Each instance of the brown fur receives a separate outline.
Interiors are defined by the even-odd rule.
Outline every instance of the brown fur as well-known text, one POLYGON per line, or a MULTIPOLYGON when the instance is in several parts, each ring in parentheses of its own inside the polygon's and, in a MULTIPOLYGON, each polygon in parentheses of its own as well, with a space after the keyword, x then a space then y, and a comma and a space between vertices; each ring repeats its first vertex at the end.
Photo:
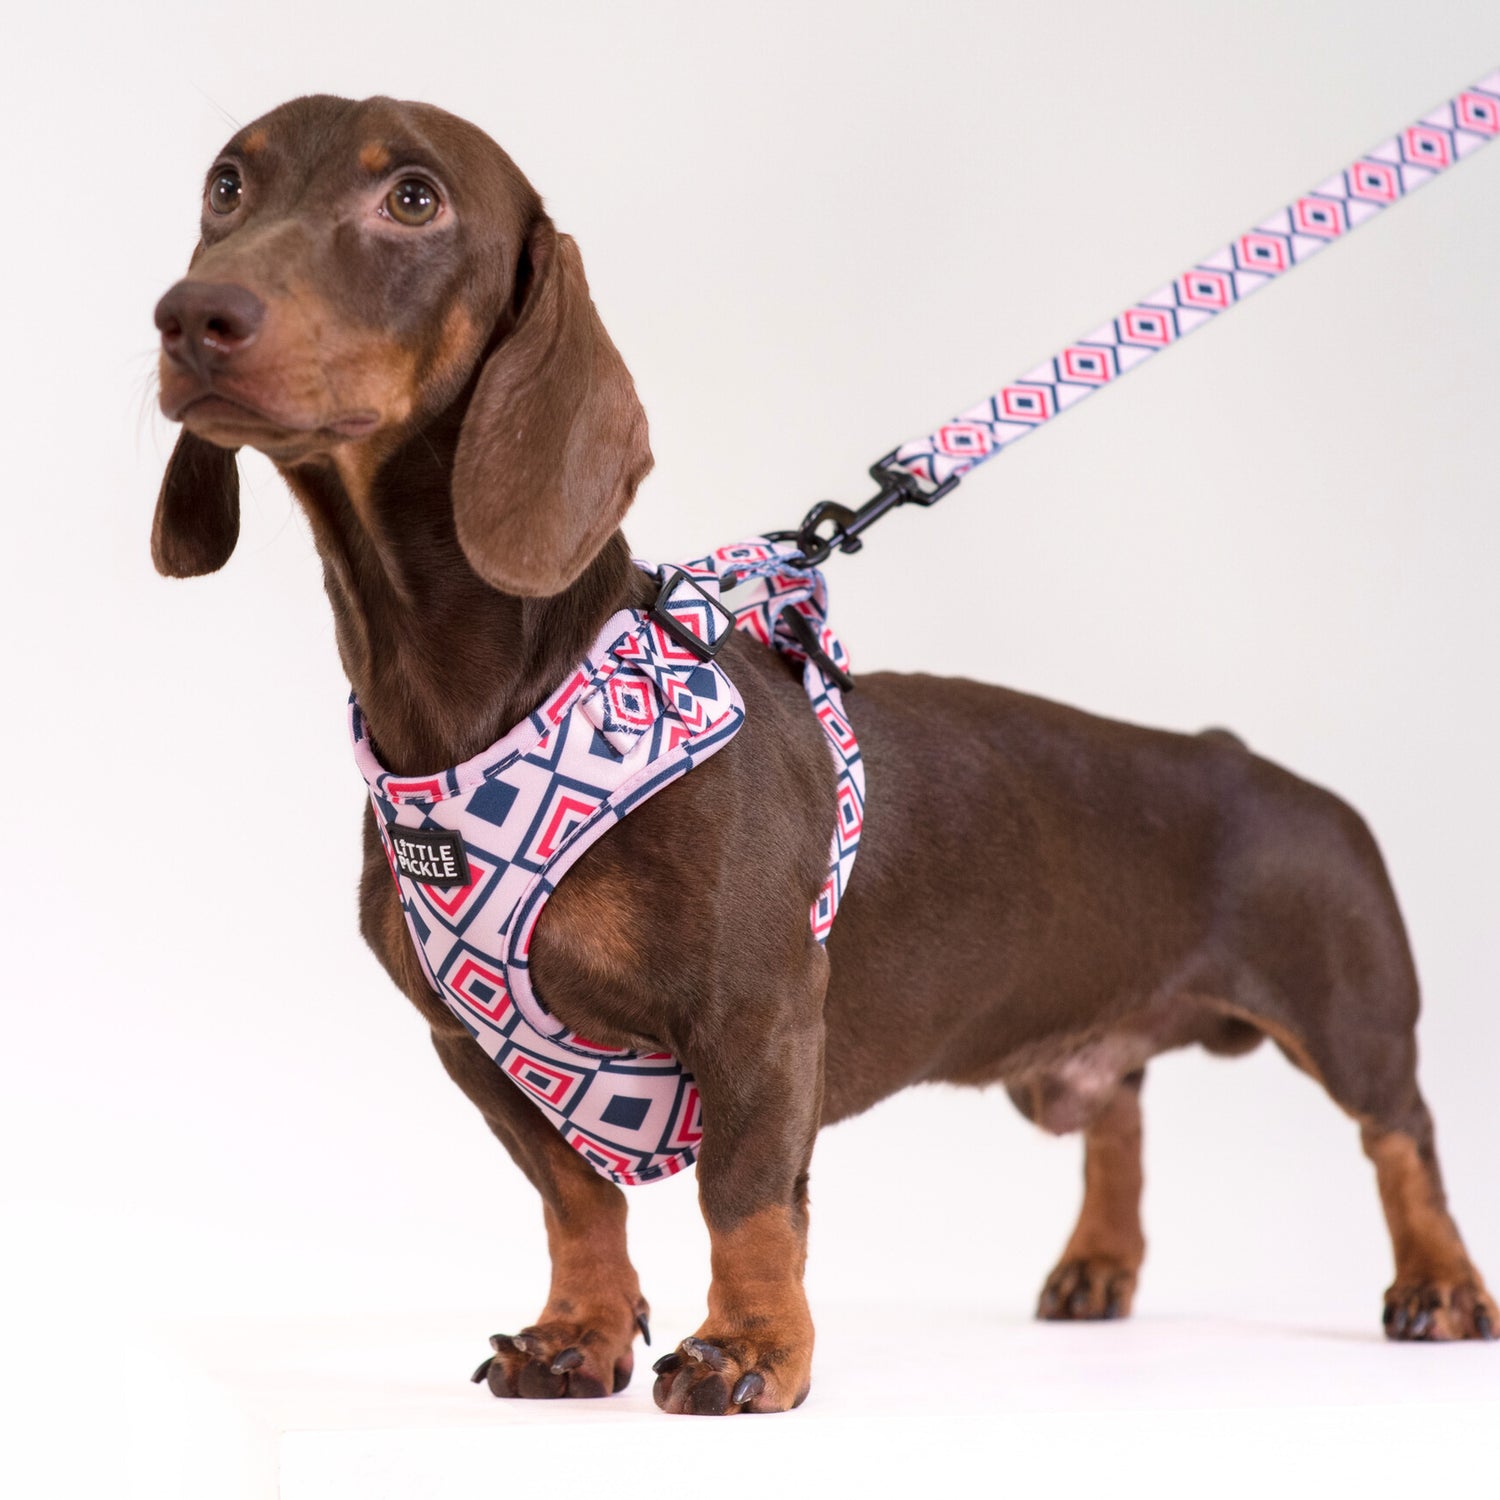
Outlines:
POLYGON ((648 956, 642 953, 636 930, 638 886, 627 869, 600 860, 575 873, 579 876, 561 883, 549 902, 548 921, 555 921, 581 937, 574 952, 582 966, 595 972, 604 981, 617 982, 637 972, 648 956))
POLYGON ((708 1316, 696 1334, 656 1364, 655 1401, 665 1411, 718 1414, 735 1407, 758 1412, 781 1410, 801 1404, 809 1390, 814 1330, 802 1283, 806 1252, 807 1219, 805 1202, 790 1210, 778 1207, 764 1209, 714 1233, 708 1316), (737 1400, 735 1391, 747 1377, 759 1381, 754 1393, 737 1400))
POLYGON ((1130 1313, 1137 1274, 1146 1250, 1139 1214, 1142 1187, 1140 1091, 1142 1075, 1136 1072, 1120 1082, 1085 1130, 1085 1196, 1077 1224, 1059 1262, 1048 1277, 1038 1303, 1038 1316, 1056 1320, 1124 1317, 1130 1313))
MULTIPOLYGON (((560 1021, 603 1044, 670 1050, 696 1075, 704 1101, 699 1194, 713 1244, 708 1320, 659 1367, 656 1399, 670 1411, 783 1410, 807 1393, 814 1332, 801 1287, 810 1157, 817 1130, 915 1082, 999 1083, 1044 1128, 1086 1131, 1085 1197, 1079 1224, 1041 1299, 1044 1317, 1127 1312, 1141 1258, 1139 1081, 1151 1056, 1191 1044, 1232 1056, 1269 1034, 1363 1125, 1397 1252, 1386 1330, 1399 1338, 1489 1336, 1497 1317, 1445 1207, 1428 1116, 1415 1082, 1416 976, 1376 844, 1354 811, 1216 731, 1200 737, 1151 732, 971 681, 871 673, 848 700, 872 786, 858 867, 826 952, 811 939, 807 912, 825 874, 834 793, 827 752, 800 685, 773 654, 736 635, 721 656, 749 711, 730 745, 614 828, 563 881, 532 943, 535 982, 560 1021)), ((343 661, 386 765, 410 775, 467 760, 535 708, 583 653, 610 612, 651 598, 617 527, 650 461, 644 413, 591 304, 579 256, 510 159, 474 127, 427 106, 316 97, 291 102, 240 134, 219 159, 245 175, 243 206, 225 217, 206 210, 189 277, 163 299, 162 407, 185 426, 164 480, 151 545, 163 573, 206 573, 228 559, 239 523, 232 450, 249 443, 274 459, 312 520, 343 661), (380 212, 392 180, 429 176, 443 205, 430 225, 398 227, 380 212)), ((366 815, 360 921, 367 940, 430 1025, 441 1061, 540 1193, 555 1273, 541 1321, 496 1343, 482 1373, 498 1396, 600 1395, 629 1379, 633 1327, 646 1311, 625 1247, 623 1194, 599 1178, 473 1043, 428 987, 414 958, 374 824, 366 815)))
POLYGON ((1385 1323, 1392 1336, 1445 1341, 1475 1337, 1492 1337, 1497 1329, 1494 1306, 1467 1254, 1457 1227, 1447 1210, 1446 1198, 1432 1145, 1430 1124, 1409 1131, 1366 1128, 1364 1146, 1375 1166, 1381 1200, 1392 1239, 1396 1265, 1395 1282, 1387 1294, 1385 1323))

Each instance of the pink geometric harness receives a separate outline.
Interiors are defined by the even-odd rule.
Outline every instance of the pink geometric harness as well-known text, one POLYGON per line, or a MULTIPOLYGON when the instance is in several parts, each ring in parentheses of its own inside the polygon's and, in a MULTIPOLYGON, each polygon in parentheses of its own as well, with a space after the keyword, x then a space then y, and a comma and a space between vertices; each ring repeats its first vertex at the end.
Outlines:
POLYGON ((436 992, 504 1072, 603 1176, 631 1185, 671 1176, 693 1162, 702 1130, 700 1096, 691 1076, 671 1054, 609 1049, 571 1032, 549 1012, 530 981, 530 938, 554 888, 573 863, 622 816, 726 744, 745 721, 744 702, 713 656, 733 626, 803 665, 803 684, 830 746, 838 782, 829 878, 810 911, 813 934, 824 943, 851 871, 862 825, 865 772, 839 689, 849 684, 847 654, 826 623, 827 591, 821 572, 800 564, 792 542, 755 538, 678 568, 650 569, 664 584, 653 609, 620 611, 609 619, 586 658, 541 707, 487 750, 455 768, 423 777, 395 777, 379 763, 357 702, 350 699, 350 732, 420 962, 436 992), (719 593, 733 585, 737 594, 726 608, 719 593))

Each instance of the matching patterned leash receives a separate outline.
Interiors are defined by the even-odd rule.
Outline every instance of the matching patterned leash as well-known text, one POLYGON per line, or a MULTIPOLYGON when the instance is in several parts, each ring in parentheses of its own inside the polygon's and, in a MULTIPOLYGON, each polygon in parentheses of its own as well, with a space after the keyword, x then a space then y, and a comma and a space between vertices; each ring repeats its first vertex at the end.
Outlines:
POLYGON ((793 542, 808 565, 821 564, 834 550, 859 551, 861 532, 891 509, 906 503, 930 505, 954 488, 965 474, 1272 281, 1472 154, 1500 133, 1500 74, 1498 70, 1479 81, 1139 302, 929 434, 904 443, 870 467, 880 493, 856 510, 831 501, 819 502, 795 531, 776 533, 771 540, 793 542))

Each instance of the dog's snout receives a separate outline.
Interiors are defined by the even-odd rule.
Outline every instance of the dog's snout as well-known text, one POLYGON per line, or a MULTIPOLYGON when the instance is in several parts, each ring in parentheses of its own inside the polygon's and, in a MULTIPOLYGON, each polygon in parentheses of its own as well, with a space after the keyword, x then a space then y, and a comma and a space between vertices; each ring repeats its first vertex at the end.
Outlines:
POLYGON ((170 357, 205 372, 219 365, 251 343, 262 326, 266 311, 264 302, 247 288, 231 283, 210 283, 186 279, 176 284, 157 304, 154 320, 161 334, 162 350, 170 357))

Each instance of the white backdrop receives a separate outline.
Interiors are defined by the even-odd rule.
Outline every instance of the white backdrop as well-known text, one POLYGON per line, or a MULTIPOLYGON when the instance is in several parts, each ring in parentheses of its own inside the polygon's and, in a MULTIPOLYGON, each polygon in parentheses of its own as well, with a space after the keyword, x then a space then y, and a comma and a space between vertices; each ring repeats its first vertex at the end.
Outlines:
MULTIPOLYGON (((104 1348, 129 1387, 161 1328, 204 1341, 239 1317, 464 1315, 454 1377, 492 1329, 527 1322, 546 1291, 536 1199, 436 1063, 419 1022, 361 945, 354 918, 361 789, 343 735, 343 684, 308 530, 267 464, 246 460, 244 535, 223 575, 175 585, 153 575, 146 533, 172 430, 154 413, 152 304, 187 263, 202 172, 234 127, 300 91, 423 97, 476 120, 508 149, 582 248, 597 302, 647 405, 657 463, 626 529, 639 553, 668 558, 796 519, 815 498, 864 499, 864 465, 1083 332, 1500 61, 1500 15, 1491 3, 1169 3, 708 5, 212 4, 146 0, 129 7, 40 6, 7 23, 4 432, 5 847, 4 1190, 18 1301, 62 1375, 104 1348), (288 883, 273 866, 289 829, 322 855, 315 875, 288 883)), ((921 668, 990 678, 1106 713, 1187 730, 1218 723, 1357 804, 1381 838, 1411 930, 1426 990, 1422 1067, 1457 1213, 1479 1262, 1500 1278, 1500 1199, 1495 1190, 1499 845, 1495 443, 1500 376, 1500 147, 1479 156, 1216 326, 983 470, 934 511, 897 514, 830 572, 837 620, 859 667, 921 668)), ((1370 1334, 1390 1264, 1372 1179, 1351 1124, 1269 1049, 1241 1063, 1184 1054, 1153 1065, 1146 1087, 1148 1257, 1137 1310, 1148 1321, 1230 1315, 1370 1334)), ((900 1327, 944 1303, 1022 1319, 1077 1210, 1079 1147, 1034 1133, 1001 1096, 931 1090, 898 1098, 823 1137, 814 1161, 813 1304, 867 1306, 900 1327)), ((690 1179, 633 1195, 633 1252, 667 1340, 697 1323, 708 1260, 690 1179)), ((159 1355, 186 1409, 218 1398, 159 1355)))

